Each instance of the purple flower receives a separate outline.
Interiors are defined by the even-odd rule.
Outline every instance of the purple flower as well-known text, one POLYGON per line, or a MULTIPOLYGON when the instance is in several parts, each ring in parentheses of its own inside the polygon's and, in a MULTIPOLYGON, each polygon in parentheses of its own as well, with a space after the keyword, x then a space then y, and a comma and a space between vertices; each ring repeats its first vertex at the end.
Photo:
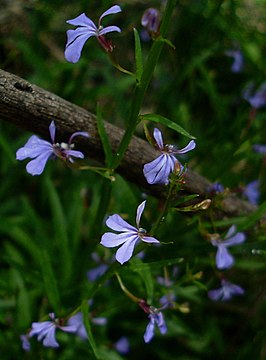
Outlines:
MULTIPOLYGON (((83 318, 83 316, 81 312, 79 312, 77 313, 68 319, 67 324, 67 325, 76 329, 75 331, 76 335, 80 337, 83 340, 87 340, 87 338, 88 338, 86 329, 84 325, 83 318)), ((99 317, 97 318, 92 318, 91 321, 93 324, 101 326, 106 324, 107 323, 107 319, 103 317, 99 317)))
POLYGON ((244 233, 241 232, 237 233, 236 230, 237 230, 235 225, 232 225, 228 231, 226 235, 224 240, 212 238, 211 241, 212 245, 217 247, 216 262, 217 268, 220 269, 226 269, 231 267, 234 263, 234 259, 232 255, 228 252, 227 247, 240 244, 244 242, 246 238, 244 233))
POLYGON ((29 341, 29 336, 27 333, 26 335, 24 334, 19 336, 21 337, 20 338, 22 343, 22 347, 24 351, 29 352, 31 348, 31 345, 29 341))
POLYGON ((261 154, 266 155, 266 145, 257 144, 253 145, 253 147, 254 151, 261 154))
POLYGON ((258 109, 263 107, 266 106, 266 83, 263 83, 254 93, 253 89, 254 91, 254 85, 252 84, 250 84, 244 92, 243 97, 244 99, 248 101, 253 108, 258 109))
POLYGON ((221 193, 224 191, 224 188, 222 184, 218 182, 217 182, 213 184, 209 187, 208 191, 211 193, 216 193, 214 194, 221 193))
POLYGON ((137 210, 136 219, 136 223, 137 227, 134 227, 121 218, 117 213, 109 217, 106 222, 106 225, 113 230, 121 233, 116 234, 109 232, 104 234, 101 239, 101 245, 108 247, 115 247, 123 244, 116 252, 116 260, 122 264, 130 259, 133 253, 134 248, 138 240, 148 243, 161 243, 153 237, 148 236, 146 230, 140 227, 140 219, 146 204, 146 199, 138 206, 137 210))
POLYGON ((159 32, 161 16, 159 10, 158 10, 154 8, 148 8, 143 14, 141 21, 141 25, 147 29, 149 33, 157 34, 159 32))
POLYGON ((56 127, 54 121, 52 121, 49 127, 49 130, 51 139, 51 143, 45 140, 41 139, 35 135, 31 136, 25 145, 21 148, 17 150, 16 155, 16 160, 23 160, 27 158, 33 159, 27 164, 26 169, 29 174, 34 175, 40 175, 43 171, 46 164, 49 158, 54 157, 59 157, 65 161, 74 162, 73 158, 78 158, 83 159, 84 155, 82 152, 73 150, 74 144, 71 143, 75 136, 80 136, 89 137, 88 132, 77 132, 73 133, 69 139, 68 143, 55 143, 55 137, 56 127))
POLYGON ((67 30, 67 43, 65 49, 65 57, 67 61, 74 63, 78 62, 80 58, 83 47, 85 43, 90 37, 95 36, 103 48, 108 52, 112 52, 113 48, 112 43, 105 39, 104 35, 110 32, 121 32, 120 28, 116 26, 109 26, 104 28, 101 24, 103 17, 120 12, 121 12, 120 6, 114 5, 102 14, 99 19, 97 28, 94 22, 83 13, 77 17, 73 19, 67 21, 67 23, 78 27, 74 30, 67 30))
POLYGON ((259 188, 260 184, 259 180, 255 180, 246 185, 246 186, 244 189, 243 193, 250 203, 254 205, 257 205, 259 201, 260 193, 259 188))
POLYGON ((231 71, 234 73, 238 73, 242 71, 244 63, 244 60, 242 52, 239 50, 227 50, 226 52, 225 50, 225 55, 226 55, 233 58, 233 62, 231 67, 231 71))
POLYGON ((233 284, 227 280, 223 279, 222 281, 221 279, 221 288, 213 290, 208 291, 208 296, 211 300, 216 301, 226 301, 230 299, 235 295, 243 295, 245 290, 241 287, 237 285, 233 284))
POLYGON ((55 338, 55 332, 57 328, 65 332, 70 332, 72 333, 77 331, 76 326, 61 326, 59 323, 58 319, 55 319, 55 315, 54 313, 50 313, 49 315, 52 321, 36 322, 32 323, 32 328, 29 333, 30 338, 31 337, 37 334, 37 337, 38 341, 42 341, 44 346, 49 347, 57 348, 59 345, 55 338))
POLYGON ((158 149, 161 153, 161 155, 151 162, 144 165, 143 171, 146 179, 149 184, 169 184, 169 177, 170 173, 174 170, 176 162, 179 164, 181 169, 183 169, 183 167, 176 158, 173 154, 184 154, 194 149, 196 145, 195 141, 191 140, 188 145, 184 148, 179 150, 172 145, 167 145, 169 144, 164 145, 161 132, 159 129, 155 128, 153 133, 156 144, 158 149))
POLYGON ((158 312, 158 310, 152 307, 150 307, 150 311, 149 318, 150 320, 146 328, 145 334, 144 335, 144 339, 145 343, 149 343, 152 339, 154 337, 155 325, 157 325, 161 334, 165 334, 167 332, 167 328, 162 312, 158 312))
POLYGON ((114 348, 121 354, 123 355, 128 354, 130 350, 130 346, 129 341, 127 337, 123 336, 114 344, 114 348))

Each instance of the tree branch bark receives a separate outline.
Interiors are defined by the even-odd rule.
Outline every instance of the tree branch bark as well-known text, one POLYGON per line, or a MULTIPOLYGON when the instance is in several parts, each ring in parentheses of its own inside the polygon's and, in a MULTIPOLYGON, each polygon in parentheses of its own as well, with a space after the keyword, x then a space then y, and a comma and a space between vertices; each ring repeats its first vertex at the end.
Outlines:
MULTIPOLYGON (((86 110, 63 99, 58 96, 30 83, 19 77, 7 72, 0 70, 0 118, 16 125, 21 128, 39 135, 44 138, 49 139, 49 135, 48 128, 51 121, 54 120, 57 128, 57 138, 62 141, 67 140, 72 133, 76 131, 87 131, 90 135, 90 139, 78 138, 77 148, 84 152, 86 156, 101 163, 105 160, 100 138, 98 133, 95 115, 86 110)), ((134 136, 125 155, 123 161, 117 171, 128 180, 136 184, 155 196, 163 198, 165 195, 164 187, 159 186, 149 185, 143 175, 142 169, 144 164, 151 161, 158 155, 155 149, 146 141, 134 136)), ((247 215, 253 212, 257 208, 247 202, 240 199, 233 195, 225 197, 220 205, 222 212, 226 215, 230 216, 247 215)), ((189 169, 185 176, 184 192, 188 194, 199 194, 201 198, 205 198, 208 194, 209 188, 212 184, 205 178, 189 169)), ((105 127, 114 153, 125 131, 105 121, 105 127)))

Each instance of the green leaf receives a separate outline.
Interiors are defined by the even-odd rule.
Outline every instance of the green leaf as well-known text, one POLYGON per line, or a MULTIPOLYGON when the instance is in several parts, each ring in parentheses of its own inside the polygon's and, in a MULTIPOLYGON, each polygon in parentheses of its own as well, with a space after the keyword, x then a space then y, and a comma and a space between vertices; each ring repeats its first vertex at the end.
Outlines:
POLYGON ((104 121, 103 120, 102 115, 99 104, 97 104, 97 110, 96 117, 98 132, 102 142, 103 148, 105 155, 105 161, 107 166, 111 166, 110 165, 112 161, 112 151, 108 136, 107 135, 104 125, 104 121))
POLYGON ((83 317, 83 321, 87 334, 90 347, 91 355, 93 356, 93 360, 94 359, 100 360, 100 359, 96 345, 92 332, 92 331, 89 319, 89 308, 88 301, 87 299, 83 301, 81 305, 81 310, 83 317))
POLYGON ((184 129, 179 125, 172 121, 160 115, 154 114, 145 114, 140 116, 140 120, 146 120, 162 124, 171 129, 187 137, 192 139, 196 139, 195 137, 190 134, 184 129))
POLYGON ((62 275, 62 281, 67 283, 69 279, 69 274, 71 274, 71 265, 72 267, 71 258, 70 246, 67 231, 67 222, 64 214, 64 210, 61 203, 60 199, 54 185, 50 179, 46 176, 45 182, 47 189, 48 197, 50 204, 53 222, 54 232, 56 239, 61 263, 62 275))
POLYGON ((243 224, 238 227, 238 231, 242 231, 247 229, 254 225, 263 217, 266 215, 266 201, 260 205, 257 210, 253 212, 250 216, 247 217, 243 224))
POLYGON ((142 279, 145 285, 147 294, 147 301, 148 303, 152 303, 154 290, 154 284, 152 275, 151 270, 149 266, 145 266, 143 267, 141 266, 143 263, 141 259, 135 257, 135 258, 130 261, 130 268, 133 272, 137 272, 142 279))
POLYGON ((167 39, 162 37, 163 36, 158 36, 160 37, 156 38, 156 41, 159 41, 165 43, 175 50, 176 48, 171 41, 167 39))
POLYGON ((45 290, 45 292, 47 295, 49 302, 56 313, 58 313, 60 308, 60 298, 56 280, 56 276, 53 270, 50 258, 49 257, 48 252, 44 249, 43 248, 40 252, 40 264, 45 290))
POLYGON ((140 38, 137 30, 134 27, 133 31, 134 29, 135 48, 135 54, 136 72, 136 78, 139 83, 143 72, 143 65, 142 52, 140 38))

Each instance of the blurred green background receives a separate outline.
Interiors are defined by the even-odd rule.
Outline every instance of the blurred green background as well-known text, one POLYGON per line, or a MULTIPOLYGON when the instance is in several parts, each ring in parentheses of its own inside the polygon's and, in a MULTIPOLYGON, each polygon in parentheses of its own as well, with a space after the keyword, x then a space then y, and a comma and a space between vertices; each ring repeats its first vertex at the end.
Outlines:
MULTIPOLYGON (((147 315, 123 294, 114 277, 98 291, 91 307, 93 317, 104 316, 109 320, 105 326, 91 325, 102 359, 165 359, 169 360, 232 359, 266 359, 265 302, 266 291, 265 260, 266 240, 265 227, 252 226, 247 229, 247 242, 240 247, 232 249, 237 264, 222 275, 215 269, 215 249, 201 236, 204 231, 215 232, 209 219, 197 214, 189 217, 172 211, 156 236, 168 245, 158 248, 149 248, 143 260, 135 259, 121 269, 120 274, 126 286, 138 297, 147 298, 155 306, 159 306, 159 298, 169 290, 159 285, 156 279, 167 270, 170 275, 175 264, 179 267, 171 290, 177 297, 176 309, 167 309, 164 314, 169 332, 164 336, 157 334, 149 345, 144 344, 143 335, 147 322, 147 315), (212 303, 207 296, 207 290, 219 287, 221 275, 246 289, 245 295, 224 303, 212 303), (128 336, 131 351, 125 356, 115 350, 115 343, 121 336, 128 336), (178 306, 185 303, 191 310, 187 313, 178 306)), ((87 295, 92 285, 87 278, 87 271, 98 266, 90 255, 97 251, 103 263, 110 263, 112 252, 99 246, 100 236, 106 229, 104 224, 95 224, 95 215, 102 193, 103 180, 94 173, 72 171, 59 161, 50 161, 41 177, 31 177, 25 170, 25 162, 15 161, 15 151, 26 142, 30 134, 23 133, 13 125, 0 121, 0 313, 0 359, 92 359, 88 345, 73 335, 57 332, 60 349, 47 349, 33 339, 31 352, 27 353, 22 350, 19 336, 27 331, 33 323, 54 310, 58 316, 69 315, 87 295)), ((219 182, 242 198, 242 188, 254 179, 260 179, 260 204, 265 203, 265 157, 253 151, 253 144, 266 144, 266 106, 255 110, 242 96, 249 83, 256 89, 265 81, 266 25, 266 0, 179 0, 176 5, 168 37, 177 49, 165 46, 141 112, 158 113, 176 122, 197 138, 197 147, 189 156, 189 166, 213 182, 219 182), (231 71, 233 59, 224 53, 233 49, 242 51, 244 61, 241 71, 237 73, 231 71)), ((80 62, 74 65, 64 59, 67 25, 66 20, 74 18, 83 12, 96 22, 101 13, 116 3, 109 1, 0 0, 0 67, 23 78, 95 113, 99 101, 104 119, 124 128, 134 87, 134 80, 114 69, 94 37, 85 44, 80 62)), ((132 29, 136 27, 141 35, 144 58, 152 45, 140 24, 143 11, 149 7, 155 7, 163 11, 164 1, 130 1, 117 2, 122 8, 122 13, 104 19, 104 24, 114 24, 122 28, 121 34, 112 34, 116 57, 125 68, 134 71, 134 38, 132 29)), ((112 186, 112 199, 107 214, 119 213, 133 225, 136 207, 144 198, 148 199, 142 226, 149 229, 161 209, 161 203, 145 194, 142 190, 118 177, 112 186)), ((164 141, 182 146, 187 144, 186 139, 164 128, 164 141)), ((216 224, 215 230, 223 234, 233 222, 244 224, 240 218, 216 224)), ((136 134, 144 137, 141 126, 136 134)))

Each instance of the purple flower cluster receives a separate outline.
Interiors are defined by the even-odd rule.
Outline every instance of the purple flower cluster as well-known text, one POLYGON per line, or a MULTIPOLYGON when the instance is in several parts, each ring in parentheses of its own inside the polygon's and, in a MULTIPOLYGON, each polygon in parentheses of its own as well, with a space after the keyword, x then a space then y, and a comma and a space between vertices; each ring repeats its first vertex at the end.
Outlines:
POLYGON ((173 145, 167 145, 169 144, 164 145, 162 135, 159 129, 155 128, 153 135, 156 142, 156 148, 162 153, 156 159, 149 163, 145 164, 143 169, 144 175, 146 179, 149 184, 169 184, 169 177, 170 173, 174 171, 176 163, 178 162, 180 168, 183 169, 183 167, 176 158, 175 155, 181 155, 193 150, 196 146, 195 140, 191 140, 188 145, 184 148, 179 150, 173 145))
POLYGON ((74 144, 72 144, 73 139, 77 136, 89 137, 89 134, 86 132, 77 132, 73 133, 69 139, 68 143, 55 143, 55 137, 56 127, 54 121, 52 121, 49 127, 51 142, 41 139, 35 135, 31 136, 25 145, 21 148, 17 150, 16 155, 16 160, 23 160, 27 158, 33 159, 27 164, 26 169, 29 174, 34 175, 39 175, 42 173, 49 158, 53 158, 58 157, 65 161, 74 162, 74 158, 84 159, 84 154, 79 151, 73 150, 74 144))
POLYGON ((140 222, 141 216, 145 207, 146 201, 144 201, 137 207, 136 222, 137 227, 132 226, 124 220, 117 214, 113 215, 107 218, 106 224, 109 228, 120 233, 116 234, 109 232, 105 233, 102 237, 100 242, 103 246, 112 248, 117 246, 122 245, 116 252, 116 260, 122 264, 130 259, 133 253, 136 243, 140 240, 147 243, 161 243, 156 239, 148 235, 146 230, 140 227, 140 222))
POLYGON ((215 238, 211 239, 211 242, 213 246, 217 247, 216 262, 217 268, 221 270, 229 268, 234 264, 234 259, 227 249, 228 247, 240 244, 244 242, 246 238, 245 234, 241 232, 237 233, 236 225, 232 225, 228 231, 226 235, 224 240, 219 239, 215 238))
POLYGON ((114 5, 102 14, 99 19, 97 28, 94 22, 83 13, 77 17, 66 22, 71 25, 77 26, 76 30, 67 30, 67 43, 65 49, 65 56, 66 60, 72 63, 76 63, 79 61, 83 47, 85 43, 90 37, 95 36, 102 47, 108 52, 113 52, 113 47, 111 41, 106 40, 105 35, 111 32, 121 32, 120 28, 116 26, 112 26, 104 27, 101 24, 102 19, 106 16, 111 14, 115 14, 122 11, 119 5, 114 5))

